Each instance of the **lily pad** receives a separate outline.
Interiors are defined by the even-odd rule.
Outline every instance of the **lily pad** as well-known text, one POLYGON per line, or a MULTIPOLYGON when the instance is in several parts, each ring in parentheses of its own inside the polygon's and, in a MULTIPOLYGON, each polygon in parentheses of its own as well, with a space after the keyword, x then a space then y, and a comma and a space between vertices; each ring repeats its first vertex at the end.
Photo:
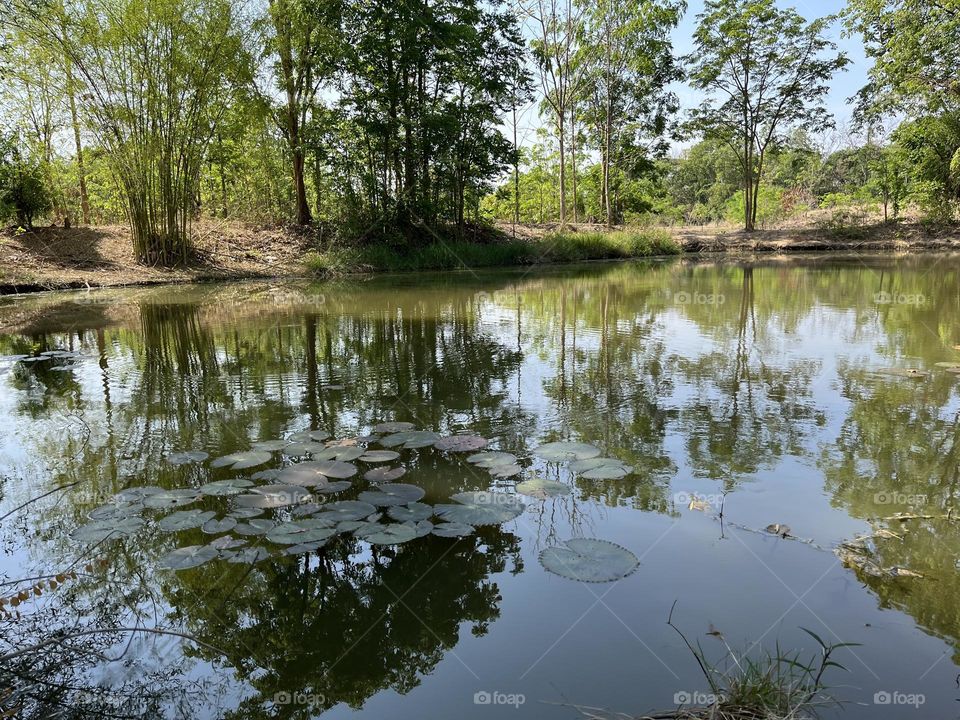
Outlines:
POLYGON ((451 496, 459 504, 453 505, 447 504, 435 506, 435 514, 449 522, 457 522, 475 526, 479 525, 502 524, 517 517, 523 512, 524 506, 515 496, 502 493, 478 492, 462 492, 451 496))
POLYGON ((75 529, 70 535, 71 539, 79 542, 90 543, 98 543, 108 538, 124 538, 132 535, 141 529, 145 521, 139 517, 128 517, 121 519, 97 520, 89 522, 75 529))
POLYGON ((436 536, 450 538, 457 538, 466 536, 475 532, 475 527, 466 523, 456 522, 444 522, 434 525, 431 532, 436 536))
POLYGON ((135 500, 133 501, 116 501, 106 504, 95 509, 88 513, 87 517, 92 520, 99 520, 120 519, 136 515, 144 509, 143 501, 135 500))
POLYGON ((265 534, 275 527, 276 523, 272 520, 255 518, 250 520, 246 523, 240 523, 235 526, 233 532, 239 535, 248 536, 261 535, 265 534))
POLYGON ((357 473, 357 467, 349 463, 331 460, 301 462, 283 469, 279 475, 279 479, 287 483, 309 487, 327 482, 328 478, 343 479, 351 477, 357 473))
POLYGON ((279 544, 294 545, 309 542, 318 542, 325 541, 337 533, 336 527, 322 523, 312 523, 307 520, 302 521, 292 521, 278 525, 269 531, 265 536, 267 540, 279 544))
POLYGON ((211 519, 205 522, 201 527, 202 532, 209 534, 218 534, 231 531, 237 524, 237 518, 227 516, 221 519, 211 519))
POLYGON ((253 564, 264 560, 270 558, 270 553, 268 549, 261 547, 249 547, 236 550, 230 550, 222 553, 223 558, 228 562, 239 564, 253 564))
POLYGON ((176 549, 161 558, 158 564, 162 568, 177 570, 181 570, 196 567, 217 558, 219 554, 218 549, 207 545, 194 545, 176 549))
POLYGON ((509 478, 522 473, 523 469, 519 464, 511 464, 509 465, 500 465, 494 466, 488 469, 489 473, 496 478, 509 478))
POLYGON ((631 473, 633 468, 617 458, 596 457, 574 461, 570 465, 570 470, 586 479, 600 480, 605 479, 620 479, 631 473))
POLYGON ((393 524, 371 524, 355 532, 356 536, 374 545, 385 545, 400 544, 415 539, 417 535, 415 526, 401 523, 393 524))
POLYGON ((322 513, 318 517, 326 518, 335 523, 346 521, 360 520, 376 512, 376 507, 370 503, 357 500, 352 501, 342 501, 329 503, 325 505, 322 513))
POLYGON ((158 523, 159 528, 167 532, 175 532, 199 527, 216 516, 215 511, 202 511, 198 509, 176 511, 167 516, 160 519, 158 523))
POLYGON ((323 444, 310 441, 305 442, 293 442, 286 445, 281 451, 283 455, 290 456, 315 455, 322 452, 326 449, 323 444))
POLYGON ((308 497, 309 493, 302 486, 286 484, 275 484, 252 488, 252 494, 236 496, 235 501, 239 507, 272 508, 282 507, 299 503, 308 497))
POLYGON ((631 574, 639 565, 639 559, 630 551, 614 543, 602 540, 589 538, 575 538, 566 541, 564 545, 546 548, 540 554, 539 559, 545 569, 561 576, 582 582, 610 582, 618 580, 631 574))
POLYGON ((248 488, 253 486, 253 482, 243 478, 237 478, 233 479, 208 482, 197 489, 205 495, 212 496, 227 496, 240 494, 248 488))
POLYGON ((403 505, 420 500, 426 493, 421 487, 408 484, 390 483, 385 483, 372 490, 361 492, 358 497, 359 500, 381 507, 385 507, 397 505, 403 505))
POLYGON ((417 502, 413 502, 406 505, 396 505, 388 507, 387 514, 390 518, 400 522, 417 522, 430 518, 433 514, 433 508, 429 505, 417 502))
POLYGON ((177 465, 182 465, 202 462, 209 458, 209 453, 202 451, 186 451, 184 452, 171 452, 166 455, 165 459, 172 464, 177 465))
POLYGON ((359 447, 337 446, 327 446, 323 450, 312 454, 315 460, 348 462, 362 457, 367 451, 363 448, 359 447))
POLYGON ((317 485, 312 488, 315 494, 334 494, 349 489, 353 484, 349 481, 343 480, 345 481, 338 481, 317 485))
POLYGON ((314 552, 322 548, 327 544, 327 540, 319 540, 300 543, 287 547, 282 550, 282 555, 292 556, 314 552))
POLYGON ((455 435, 442 438, 438 440, 434 443, 434 447, 441 451, 450 452, 473 452, 486 447, 489 442, 487 439, 476 435, 468 434, 466 435, 455 435))
POLYGON ((271 481, 277 479, 281 473, 281 469, 276 468, 272 468, 259 471, 251 475, 251 479, 257 481, 266 480, 271 481))
POLYGON ((246 519, 258 517, 263 514, 264 510, 260 508, 241 507, 239 508, 234 508, 226 515, 239 519, 246 519))
POLYGON ((542 459, 553 462, 560 462, 572 460, 582 460, 599 456, 602 451, 595 446, 579 442, 550 442, 536 448, 532 453, 542 459))
POLYGON ((415 523, 406 523, 408 524, 412 524, 416 533, 416 537, 420 538, 428 535, 432 532, 434 525, 430 520, 422 520, 415 523))
POLYGON ((402 421, 390 421, 377 424, 372 427, 372 431, 378 433, 390 433, 390 434, 414 430, 415 426, 413 423, 402 421))
POLYGON ((370 463, 377 463, 390 462, 399 458, 400 454, 397 452, 389 450, 368 450, 358 457, 361 462, 370 463))
POLYGON ((563 483, 540 478, 533 478, 516 485, 516 491, 521 494, 541 500, 569 494, 571 490, 569 486, 563 483))
POLYGON ((271 453, 263 450, 250 450, 229 454, 216 459, 211 462, 211 467, 217 468, 222 467, 230 467, 235 470, 245 469, 258 466, 270 461, 272 457, 271 453))
POLYGON ((208 545, 222 551, 245 546, 247 542, 228 535, 226 535, 213 539, 208 545))
POLYGON ((274 452, 282 450, 288 445, 290 444, 288 440, 271 440, 255 442, 251 444, 251 449, 270 452, 274 452))
POLYGON ((163 488, 155 486, 132 486, 119 491, 113 496, 113 501, 142 501, 146 496, 164 492, 163 488))
POLYGON ((516 456, 508 452, 492 451, 488 451, 475 454, 467 457, 467 462, 485 468, 491 468, 500 465, 509 465, 514 464, 517 460, 516 456))
POLYGON ((181 489, 176 489, 172 490, 167 490, 145 496, 143 502, 146 507, 157 509, 165 509, 185 506, 193 503, 200 499, 201 495, 199 491, 195 490, 181 489))
POLYGON ((330 433, 322 430, 315 430, 313 431, 309 431, 308 436, 311 440, 318 442, 323 442, 330 437, 330 433))
POLYGON ((370 482, 375 483, 392 482, 404 476, 406 472, 405 468, 399 467, 394 468, 388 467, 377 467, 368 471, 363 475, 364 479, 370 482))
POLYGON ((388 448, 392 447, 401 446, 408 449, 417 449, 432 446, 440 437, 438 434, 431 431, 417 430, 411 430, 392 434, 385 437, 379 441, 381 445, 388 448))

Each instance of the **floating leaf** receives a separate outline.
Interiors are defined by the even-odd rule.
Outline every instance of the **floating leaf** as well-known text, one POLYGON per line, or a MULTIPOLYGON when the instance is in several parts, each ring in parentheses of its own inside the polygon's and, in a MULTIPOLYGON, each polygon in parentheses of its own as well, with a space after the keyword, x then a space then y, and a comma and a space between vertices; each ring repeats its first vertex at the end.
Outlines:
POLYGON ((180 489, 167 490, 145 496, 143 502, 146 507, 157 509, 166 509, 175 507, 179 507, 191 504, 200 499, 201 495, 198 490, 180 489))
POLYGON ((137 517, 128 517, 120 519, 98 520, 87 523, 75 529, 70 535, 73 540, 86 543, 98 543, 108 538, 121 538, 130 536, 140 530, 144 524, 144 519, 137 517))
POLYGON ((544 568, 549 571, 567 578, 583 582, 611 582, 629 576, 639 565, 639 559, 630 551, 614 543, 602 540, 589 538, 576 538, 565 541, 564 546, 557 546, 544 549, 540 554, 539 559, 544 568))
POLYGON ((373 426, 372 431, 378 433, 396 433, 414 430, 415 427, 413 423, 401 421, 391 421, 387 422, 383 422, 373 426))
POLYGON ((948 369, 960 369, 960 363, 954 362, 936 362, 935 366, 948 369))
POLYGON ((571 462, 570 470, 586 479, 619 479, 632 472, 633 468, 617 458, 594 457, 571 462))
POLYGON ((138 500, 130 501, 117 500, 97 508, 88 513, 87 517, 92 520, 99 520, 120 519, 136 515, 142 511, 144 507, 143 502, 138 500))
POLYGON ((118 492, 113 499, 115 501, 138 501, 143 500, 146 496, 164 492, 163 488, 155 486, 143 486, 141 487, 136 486, 126 488, 118 492))
POLYGON ((475 525, 501 524, 517 517, 523 512, 524 506, 515 496, 502 493, 478 492, 462 492, 452 496, 458 505, 435 505, 435 514, 450 522, 455 522, 475 525))
POLYGON ((519 464, 511 464, 509 465, 499 465, 489 468, 489 473, 496 478, 508 478, 519 474, 524 470, 519 464))
POLYGON ((227 515, 234 518, 243 519, 255 518, 263 514, 264 510, 260 508, 241 507, 239 508, 233 508, 227 515))
POLYGON ((326 483, 329 478, 343 479, 351 477, 357 473, 357 467, 346 462, 326 460, 297 463, 286 468, 280 473, 279 480, 296 485, 309 486, 326 483))
POLYGON ((235 501, 239 507, 274 508, 296 504, 304 500, 309 494, 303 487, 296 485, 280 484, 252 488, 253 494, 236 496, 235 501))
POLYGON ((421 487, 408 484, 390 483, 385 483, 372 490, 361 492, 358 497, 362 501, 370 503, 379 507, 384 507, 396 505, 403 505, 420 500, 426 493, 421 487))
POLYGON ((311 431, 304 430, 293 433, 287 436, 286 440, 289 442, 308 442, 312 440, 310 433, 311 431))
POLYGON ((323 444, 315 442, 308 441, 306 442, 293 442, 286 445, 281 451, 283 455, 290 456, 315 455, 322 452, 326 449, 323 444))
POLYGON ((234 551, 226 551, 222 554, 224 559, 228 562, 239 564, 253 564, 269 558, 270 554, 268 549, 261 547, 248 547, 234 551))
POLYGON ((321 451, 313 454, 314 459, 318 460, 335 461, 339 461, 345 463, 359 458, 365 454, 366 450, 359 447, 334 446, 325 448, 321 451))
POLYGON ((441 451, 452 452, 472 452, 484 448, 488 444, 488 440, 479 436, 470 434, 464 435, 455 435, 442 438, 438 440, 434 443, 434 447, 441 451))
POLYGON ((337 481, 319 485, 318 485, 313 488, 313 492, 317 494, 334 494, 349 489, 353 484, 349 481, 337 481))
POLYGON ((252 519, 245 523, 238 523, 233 530, 236 534, 245 536, 262 535, 270 531, 276 524, 274 521, 266 519, 252 519))
POLYGON ((352 501, 342 501, 329 503, 323 507, 323 512, 318 516, 327 519, 334 523, 349 521, 360 520, 368 516, 376 511, 376 507, 370 503, 357 500, 352 501))
POLYGON ((388 545, 404 543, 416 538, 417 534, 415 526, 399 523, 386 525, 374 524, 368 525, 355 531, 356 536, 374 545, 388 545))
POLYGON ((218 549, 207 545, 185 546, 172 551, 159 560, 159 567, 174 570, 181 570, 196 567, 217 558, 219 554, 218 549))
POLYGON ((495 451, 488 451, 472 455, 467 458, 467 462, 485 468, 491 468, 500 465, 509 465, 513 464, 517 461, 517 457, 511 453, 495 451))
POLYGON ((280 524, 270 530, 265 536, 267 540, 279 544, 295 545, 295 544, 325 541, 337 533, 336 528, 323 522, 313 522, 309 520, 293 521, 280 524))
POLYGON ((541 500, 568 494, 572 491, 566 484, 541 478, 533 478, 516 485, 516 491, 521 494, 541 500))
POLYGON ((430 431, 414 430, 391 434, 383 438, 378 442, 385 447, 394 447, 402 445, 405 449, 416 449, 430 446, 440 439, 439 435, 430 431))
POLYGON ((417 538, 421 538, 431 534, 434 527, 434 524, 428 520, 422 520, 413 524, 417 538))
POLYGON ((301 517, 313 514, 321 511, 324 506, 320 504, 312 502, 301 504, 291 509, 290 514, 296 517, 301 517))
POLYGON ((291 556, 314 552, 322 548, 327 544, 327 540, 319 540, 317 541, 305 542, 290 546, 282 550, 282 554, 285 555, 291 556))
POLYGON ((399 467, 395 468, 385 467, 377 467, 366 472, 363 477, 368 481, 374 483, 391 482, 396 480, 405 475, 405 468, 399 467))
POLYGON ((278 478, 282 470, 275 468, 271 469, 262 470, 251 475, 251 479, 256 481, 265 480, 274 480, 278 478))
POLYGON ((237 525, 237 518, 227 516, 221 519, 211 519, 205 522, 201 527, 202 532, 209 534, 217 534, 230 531, 237 525))
POLYGON ((200 486, 198 490, 204 494, 210 496, 227 496, 241 494, 246 489, 253 486, 253 482, 249 480, 241 478, 223 480, 210 482, 200 486))
POLYGON ((179 465, 189 464, 202 462, 209 458, 209 453, 202 451, 186 451, 184 452, 171 452, 166 455, 165 459, 172 464, 179 465))
POLYGON ((270 452, 259 450, 250 450, 229 454, 213 460, 210 466, 216 468, 228 466, 235 470, 245 469, 257 466, 270 461, 272 456, 270 452))
POLYGON ((413 502, 406 505, 396 505, 388 507, 386 512, 389 517, 400 522, 416 522, 430 518, 433 514, 433 508, 429 505, 417 502, 413 502))
POLYGON ((322 430, 315 430, 308 433, 308 437, 312 440, 318 442, 322 442, 326 440, 330 437, 330 433, 322 430))
POLYGON ((367 450, 357 458, 364 463, 379 463, 392 461, 400 457, 400 454, 394 451, 388 450, 367 450))
POLYGON ((209 544, 210 547, 217 548, 219 550, 226 550, 244 546, 247 544, 246 541, 238 539, 228 535, 224 535, 213 540, 209 544))
POLYGON ((159 528, 167 532, 173 532, 196 528, 201 526, 217 514, 213 511, 202 511, 198 509, 176 511, 167 516, 160 519, 158 523, 159 528))
POLYGON ((442 522, 433 526, 432 530, 432 534, 440 537, 453 538, 463 537, 471 534, 475 531, 475 527, 466 523, 456 522, 442 522))
POLYGON ((595 457, 601 455, 601 449, 585 443, 575 442, 551 442, 540 446, 533 451, 536 456, 548 461, 559 462, 571 460, 581 460, 595 457))

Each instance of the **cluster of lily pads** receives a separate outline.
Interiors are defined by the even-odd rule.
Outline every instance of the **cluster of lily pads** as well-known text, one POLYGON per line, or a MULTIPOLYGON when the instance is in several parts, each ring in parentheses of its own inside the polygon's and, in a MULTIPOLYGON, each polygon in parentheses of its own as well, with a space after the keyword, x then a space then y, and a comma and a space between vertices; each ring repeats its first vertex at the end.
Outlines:
POLYGON ((79 352, 66 350, 48 350, 35 355, 22 354, 3 356, 0 360, 15 363, 20 363, 29 364, 41 362, 49 362, 54 363, 58 361, 67 361, 67 364, 56 364, 48 369, 52 371, 65 372, 74 370, 77 366, 73 361, 80 359, 83 355, 79 352))
MULTIPOLYGON (((142 516, 148 511, 168 511, 152 521, 160 531, 173 533, 196 529, 215 537, 208 543, 176 548, 160 559, 161 567, 177 570, 195 567, 217 558, 236 563, 254 563, 276 555, 296 555, 317 551, 340 535, 349 535, 374 545, 394 545, 431 535, 452 539, 467 536, 479 526, 501 524, 516 518, 525 510, 519 494, 542 500, 571 492, 568 484, 535 478, 515 484, 515 492, 458 492, 447 503, 432 505, 422 502, 426 491, 415 485, 395 482, 407 472, 402 465, 392 465, 405 449, 433 448, 447 453, 472 453, 466 461, 498 478, 510 478, 523 472, 515 454, 483 450, 489 441, 474 434, 440 435, 405 422, 386 422, 374 426, 370 435, 334 441, 325 431, 302 431, 281 439, 253 443, 250 449, 211 459, 207 452, 194 450, 168 453, 165 460, 174 465, 209 463, 210 469, 255 470, 250 476, 210 481, 192 488, 128 487, 115 495, 111 502, 89 513, 89 521, 70 534, 75 541, 94 543, 138 533, 149 521, 142 516), (361 472, 356 462, 371 466, 361 476, 369 484, 350 500, 327 500, 353 487, 352 479, 361 472), (297 461, 278 468, 258 469, 274 460, 277 454, 297 461), (187 507, 206 500, 205 507, 187 507), (219 502, 219 510, 209 508, 219 502)), ((632 572, 638 562, 631 552, 605 541, 577 538, 562 547, 549 548, 540 555, 544 568, 563 576, 593 583, 616 579, 632 572)), ((571 471, 587 478, 618 478, 632 470, 618 459, 600 457, 600 449, 581 443, 547 443, 533 453, 548 462, 570 462, 571 471)))

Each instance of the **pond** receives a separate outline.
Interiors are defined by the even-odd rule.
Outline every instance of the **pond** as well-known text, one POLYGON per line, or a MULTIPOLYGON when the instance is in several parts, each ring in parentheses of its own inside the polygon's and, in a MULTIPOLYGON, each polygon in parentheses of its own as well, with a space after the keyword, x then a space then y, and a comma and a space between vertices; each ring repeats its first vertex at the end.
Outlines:
POLYGON ((259 283, 61 293, 0 299, 0 506, 4 580, 44 576, 34 583, 4 585, 0 655, 64 632, 74 636, 2 663, 8 695, 40 718, 66 706, 79 716, 353 718, 578 718, 577 705, 637 715, 700 699, 710 689, 674 625, 720 666, 729 649, 755 657, 779 647, 813 658, 823 642, 858 644, 837 650, 825 680, 842 706, 821 708, 822 718, 956 717, 960 667, 960 525, 952 518, 960 474, 960 398, 953 363, 960 363, 960 277, 954 256, 892 258, 833 256, 596 264, 563 268, 354 278, 329 283, 259 283), (100 630, 149 627, 181 635, 100 630), (564 544, 575 537, 607 543, 564 544))

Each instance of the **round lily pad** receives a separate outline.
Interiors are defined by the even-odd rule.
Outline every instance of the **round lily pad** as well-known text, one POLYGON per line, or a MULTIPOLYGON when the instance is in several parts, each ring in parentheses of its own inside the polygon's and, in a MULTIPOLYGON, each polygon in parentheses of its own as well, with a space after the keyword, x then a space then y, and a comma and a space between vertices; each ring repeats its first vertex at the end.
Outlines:
POLYGON ((157 509, 163 509, 186 506, 193 503, 200 499, 201 495, 199 491, 195 490, 181 489, 176 489, 172 490, 167 490, 145 496, 142 503, 147 507, 157 509))
POLYGON ((357 458, 362 462, 369 463, 380 463, 392 461, 400 457, 400 453, 390 450, 367 450, 357 458))
POLYGON ((438 440, 434 443, 434 447, 441 451, 452 452, 472 452, 482 449, 488 444, 488 440, 479 436, 467 434, 468 435, 455 435, 442 438, 438 440))
POLYGON ((196 567, 217 558, 219 554, 218 549, 207 545, 194 545, 176 549, 161 558, 158 564, 161 568, 176 570, 181 570, 196 567))
POLYGON ((272 457, 270 452, 262 450, 250 450, 230 454, 218 458, 211 462, 211 467, 217 468, 222 467, 230 467, 235 470, 245 469, 258 466, 270 461, 272 457))
POLYGON ((243 478, 234 478, 236 479, 223 480, 210 482, 200 486, 198 490, 204 494, 210 496, 226 496, 240 494, 248 488, 253 486, 253 482, 243 478))
POLYGON ((184 452, 173 452, 166 454, 165 459, 173 465, 182 465, 202 462, 209 457, 209 453, 202 451, 186 451, 184 452))
POLYGON ((326 483, 328 478, 343 479, 351 477, 357 473, 357 467, 347 462, 329 460, 296 463, 286 468, 279 474, 279 480, 296 485, 309 486, 326 483))
POLYGON ((510 464, 508 465, 496 465, 489 468, 488 470, 491 475, 496 478, 505 478, 512 477, 522 472, 523 468, 517 464, 510 464))
POLYGON ((255 442, 251 444, 251 449, 270 452, 274 452, 282 450, 289 444, 289 441, 280 439, 282 440, 268 440, 255 442))
POLYGON ((540 446, 533 451, 534 455, 548 461, 557 462, 572 460, 581 460, 598 456, 602 453, 599 448, 585 443, 575 442, 551 442, 540 446))
POLYGON ((286 437, 287 443, 296 442, 308 442, 312 440, 310 435, 310 431, 306 430, 302 430, 291 434, 286 437))
POLYGON ((413 423, 401 421, 390 421, 377 424, 372 427, 372 431, 378 433, 396 433, 414 430, 415 426, 413 423))
POLYGON ((354 532, 356 536, 374 545, 388 545, 404 543, 417 538, 415 526, 399 523, 393 524, 371 524, 354 532))
POLYGON ((372 490, 361 492, 358 497, 362 501, 370 503, 379 507, 386 507, 396 505, 403 505, 420 500, 426 493, 421 487, 408 484, 390 483, 385 483, 372 490))
POLYGON ((617 458, 595 457, 576 461, 570 464, 570 469, 584 478, 597 480, 604 479, 620 479, 632 472, 633 468, 617 458))
POLYGON ((222 551, 245 546, 247 542, 228 535, 226 535, 213 539, 208 545, 222 551))
POLYGON ((478 492, 464 492, 456 494, 451 498, 460 504, 453 505, 447 504, 435 506, 435 514, 449 522, 455 522, 475 525, 501 524, 517 517, 523 512, 524 506, 515 496, 502 493, 478 492))
POLYGON ((131 536, 142 528, 145 522, 142 518, 133 516, 120 519, 94 520, 76 528, 70 535, 72 540, 87 543, 98 543, 108 538, 121 538, 131 536))
POLYGON ((360 520, 376 512, 376 507, 370 503, 357 500, 353 501, 341 501, 329 503, 325 505, 319 517, 327 518, 333 522, 337 523, 345 521, 360 520))
POLYGON ((238 519, 246 519, 258 517, 263 514, 264 510, 260 508, 244 507, 237 508, 233 508, 227 515, 238 519))
POLYGON ((475 532, 475 527, 471 525, 459 522, 442 522, 433 526, 432 533, 437 536, 450 538, 467 536, 475 532))
POLYGON ((124 489, 115 494, 113 498, 114 501, 142 501, 146 496, 164 492, 163 488, 155 486, 133 486, 124 489))
POLYGON ((266 539, 274 543, 292 545, 308 542, 314 542, 325 541, 337 533, 336 528, 331 525, 312 523, 307 520, 302 521, 291 521, 277 525, 266 534, 266 539))
POLYGON ((313 454, 314 460, 337 461, 345 463, 359 458, 365 454, 366 450, 363 448, 354 446, 350 447, 346 446, 334 446, 330 447, 325 447, 323 450, 313 454))
POLYGON ((500 465, 509 465, 514 464, 517 460, 516 456, 508 452, 492 451, 487 451, 471 455, 467 458, 467 462, 485 468, 491 468, 500 465))
POLYGON ((202 511, 198 509, 176 511, 160 519, 158 523, 159 528, 167 532, 173 532, 196 528, 201 526, 208 521, 215 517, 216 513, 213 511, 202 511))
POLYGON ((312 488, 314 493, 319 494, 334 494, 349 489, 353 484, 349 481, 344 480, 342 481, 335 481, 317 485, 312 488))
POLYGON ((257 481, 267 480, 269 481, 276 480, 279 476, 282 469, 274 468, 261 470, 251 475, 251 479, 257 481))
POLYGON ((309 431, 308 436, 311 440, 318 442, 322 442, 326 440, 330 437, 330 433, 322 430, 312 430, 314 431, 309 431))
POLYGON ((399 467, 394 468, 388 467, 377 467, 366 472, 363 477, 366 480, 373 483, 392 482, 403 476, 406 472, 405 468, 399 467))
POLYGON ((298 485, 282 484, 274 484, 251 488, 253 494, 236 496, 235 502, 240 507, 272 508, 282 507, 295 504, 304 500, 309 494, 304 488, 298 485))
POLYGON ((538 499, 545 499, 569 494, 571 490, 569 486, 563 483, 539 478, 538 477, 516 484, 516 491, 521 494, 538 499))
POLYGON ((304 554, 317 551, 322 548, 327 544, 327 540, 316 540, 318 541, 305 542, 287 547, 282 550, 282 554, 290 556, 304 554))
POLYGON ((380 444, 387 448, 401 446, 408 449, 416 449, 432 446, 440 437, 438 434, 430 431, 419 430, 411 430, 392 434, 385 437, 380 440, 380 444))
POLYGON ((315 455, 322 452, 326 449, 323 444, 310 441, 305 442, 293 442, 286 445, 281 451, 283 455, 290 456, 315 455))
POLYGON ((273 520, 256 518, 250 520, 246 523, 238 523, 233 530, 236 534, 246 536, 263 535, 270 531, 276 524, 273 520))
POLYGON ((420 538, 428 535, 432 532, 434 525, 430 520, 422 520, 413 524, 416 533, 416 537, 420 538))
POLYGON ((221 519, 211 519, 203 523, 201 530, 207 534, 217 534, 231 531, 237 524, 237 518, 227 516, 221 519))
POLYGON ((429 505, 417 502, 413 502, 406 505, 396 505, 388 507, 387 514, 390 518, 400 522, 417 522, 430 518, 433 514, 433 508, 429 505))
POLYGON ((141 512, 144 508, 142 501, 137 500, 133 501, 115 501, 99 507, 88 513, 87 517, 92 520, 99 520, 120 519, 136 515, 141 512))
POLYGON ((611 582, 625 577, 635 571, 639 564, 638 558, 630 551, 614 543, 602 540, 589 538, 576 538, 565 541, 564 545, 546 548, 540 554, 540 563, 549 571, 567 578, 584 582, 611 582))
POLYGON ((268 549, 261 547, 247 547, 237 550, 227 550, 222 553, 223 558, 228 562, 239 564, 254 564, 270 557, 270 553, 268 549))

